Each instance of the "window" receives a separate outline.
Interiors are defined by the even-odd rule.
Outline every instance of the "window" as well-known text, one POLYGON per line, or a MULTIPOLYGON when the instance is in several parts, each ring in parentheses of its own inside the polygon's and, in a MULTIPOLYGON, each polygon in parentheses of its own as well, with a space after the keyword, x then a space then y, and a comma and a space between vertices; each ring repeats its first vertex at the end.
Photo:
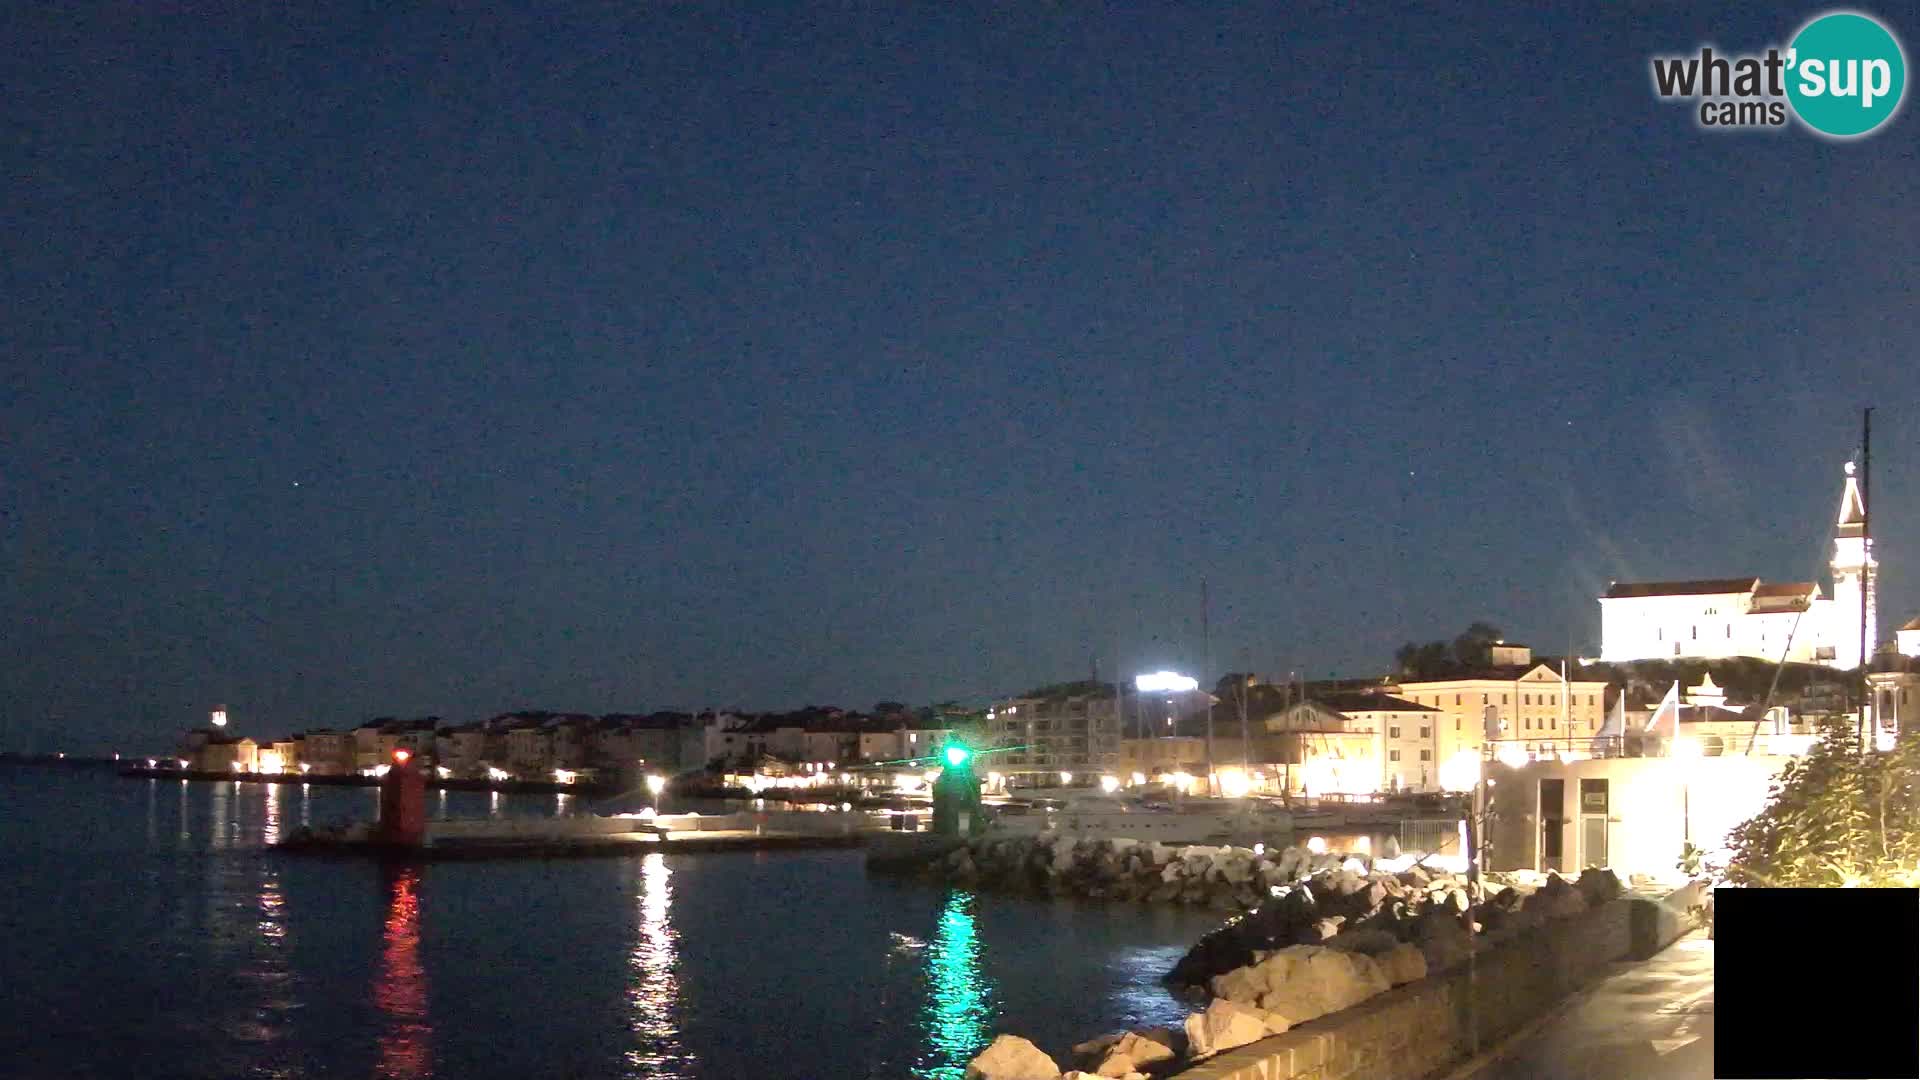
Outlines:
POLYGON ((1400 750, 1389 750, 1389 760, 1395 762, 1400 761, 1400 750))
POLYGON ((1427 726, 1422 726, 1420 729, 1420 738, 1425 739, 1431 737, 1431 729, 1427 726))
POLYGON ((1508 704, 1508 694, 1502 693, 1500 705, 1504 705, 1508 704))
POLYGON ((1389 734, 1391 738, 1400 738, 1400 728, 1397 726, 1393 726, 1389 728, 1389 734))
POLYGON ((1462 704, 1462 695, 1457 693, 1455 695, 1455 705, 1458 706, 1462 704))
POLYGON ((1523 694, 1523 704, 1531 704, 1531 694, 1523 694))
POLYGON ((1482 695, 1482 704, 1484 705, 1489 703, 1490 694, 1484 693, 1482 695))
POLYGON ((1557 719, 1549 717, 1549 728, 1552 730, 1557 730, 1557 719))
POLYGON ((1523 718, 1523 725, 1526 730, 1531 730, 1532 726, 1532 717, 1523 718))
POLYGON ((1426 749, 1422 749, 1419 753, 1421 761, 1426 762, 1431 761, 1431 750, 1426 749))
POLYGON ((1690 631, 1691 639, 1696 640, 1698 639, 1697 625, 1690 626, 1690 631))
POLYGON ((1455 728, 1456 732, 1461 731, 1461 719, 1456 716, 1455 718, 1455 728))
POLYGON ((1726 629, 1726 638, 1730 640, 1731 636, 1731 624, 1727 624, 1726 629))

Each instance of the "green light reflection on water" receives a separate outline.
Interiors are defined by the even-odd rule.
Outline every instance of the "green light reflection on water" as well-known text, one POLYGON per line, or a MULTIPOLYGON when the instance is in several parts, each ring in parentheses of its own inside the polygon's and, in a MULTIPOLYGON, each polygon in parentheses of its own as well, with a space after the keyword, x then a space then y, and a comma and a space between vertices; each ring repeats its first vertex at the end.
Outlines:
POLYGON ((976 901, 973 893, 957 890, 949 894, 926 955, 929 1000, 922 1017, 931 1050, 928 1061, 915 1074, 928 1080, 962 1080, 966 1063, 988 1043, 995 1011, 991 985, 982 970, 975 913, 976 901))

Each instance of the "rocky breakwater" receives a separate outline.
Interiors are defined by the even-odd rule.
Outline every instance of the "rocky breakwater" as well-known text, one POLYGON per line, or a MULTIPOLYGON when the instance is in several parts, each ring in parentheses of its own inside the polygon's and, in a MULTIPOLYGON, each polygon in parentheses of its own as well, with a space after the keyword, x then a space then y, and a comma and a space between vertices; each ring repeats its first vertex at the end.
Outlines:
POLYGON ((1169 984, 1205 1007, 1189 1015, 1180 1030, 1156 1028, 1105 1036, 1073 1047, 1074 1071, 1059 1072, 1053 1060, 1024 1039, 1004 1034, 968 1066, 967 1077, 983 1080, 1051 1080, 1055 1077, 1143 1078, 1173 1073, 1206 1058, 1348 1008, 1399 985, 1419 980, 1463 962, 1476 949, 1502 943, 1548 920, 1571 917, 1622 895, 1621 882, 1609 871, 1589 868, 1574 882, 1556 875, 1492 875, 1483 887, 1417 867, 1364 872, 1345 866, 1272 887, 1269 898, 1202 938, 1167 976, 1169 984))
POLYGON ((1366 858, 1334 853, 1314 854, 1299 846, 1270 851, 1226 846, 1179 846, 1125 839, 1087 839, 1044 833, 1027 838, 977 838, 928 864, 925 873, 953 884, 1057 896, 1204 906, 1221 911, 1250 911, 1270 895, 1272 888, 1345 867, 1365 872, 1371 864, 1366 858))

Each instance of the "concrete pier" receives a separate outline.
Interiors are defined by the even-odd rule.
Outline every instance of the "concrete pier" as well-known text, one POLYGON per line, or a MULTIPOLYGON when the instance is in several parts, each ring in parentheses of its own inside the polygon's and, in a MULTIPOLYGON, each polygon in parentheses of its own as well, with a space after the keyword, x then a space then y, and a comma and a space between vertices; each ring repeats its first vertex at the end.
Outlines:
POLYGON ((427 822, 420 844, 402 846, 386 842, 380 829, 361 825, 335 830, 303 830, 276 847, 289 853, 347 856, 376 855, 426 861, 581 857, 844 848, 859 847, 877 832, 863 815, 789 812, 758 812, 723 815, 529 817, 493 819, 457 819, 427 822))

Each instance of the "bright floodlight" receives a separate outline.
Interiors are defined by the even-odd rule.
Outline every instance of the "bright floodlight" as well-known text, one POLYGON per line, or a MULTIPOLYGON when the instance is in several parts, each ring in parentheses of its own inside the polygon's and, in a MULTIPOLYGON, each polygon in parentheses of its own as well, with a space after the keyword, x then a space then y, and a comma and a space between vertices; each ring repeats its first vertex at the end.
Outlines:
POLYGON ((658 797, 665 788, 667 782, 665 777, 654 773, 646 778, 646 785, 651 794, 658 797))
POLYGON ((225 709, 218 709, 211 712, 211 722, 214 727, 225 727, 228 722, 228 716, 225 709))
POLYGON ((955 744, 946 747, 944 754, 949 766, 957 768, 964 766, 970 757, 970 752, 966 747, 955 744))
POLYGON ((409 759, 411 755, 407 749, 400 748, 393 751, 393 758, 396 763, 404 765, 409 759))
POLYGON ((1195 678, 1168 671, 1155 672, 1136 676, 1136 689, 1141 692, 1184 692, 1196 690, 1199 684, 1195 678))

